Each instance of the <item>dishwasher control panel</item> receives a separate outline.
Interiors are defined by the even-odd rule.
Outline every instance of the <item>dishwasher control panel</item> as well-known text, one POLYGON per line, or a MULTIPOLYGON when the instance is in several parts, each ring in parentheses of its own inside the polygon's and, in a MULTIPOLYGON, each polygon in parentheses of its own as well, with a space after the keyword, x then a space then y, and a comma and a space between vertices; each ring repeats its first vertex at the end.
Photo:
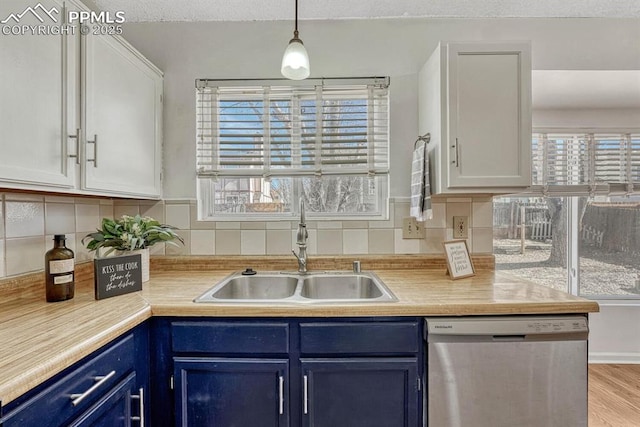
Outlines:
POLYGON ((479 316, 475 317, 445 318, 426 318, 426 333, 434 335, 520 335, 543 334, 572 333, 588 332, 588 322, 586 317, 582 316, 520 316, 490 317, 479 316))

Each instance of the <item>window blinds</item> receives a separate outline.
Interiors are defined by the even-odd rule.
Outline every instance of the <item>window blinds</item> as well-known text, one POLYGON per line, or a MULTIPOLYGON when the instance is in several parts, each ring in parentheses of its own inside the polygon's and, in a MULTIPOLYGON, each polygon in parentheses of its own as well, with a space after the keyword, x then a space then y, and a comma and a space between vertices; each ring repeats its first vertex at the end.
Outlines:
POLYGON ((276 176, 366 175, 371 176, 389 174, 389 115, 388 78, 364 79, 324 79, 295 82, 288 80, 235 81, 196 80, 197 97, 197 176, 202 177, 255 176, 269 177, 276 176))
POLYGON ((567 195, 588 195, 600 193, 631 193, 640 191, 640 133, 534 133, 532 143, 532 192, 540 192, 544 194, 567 195))

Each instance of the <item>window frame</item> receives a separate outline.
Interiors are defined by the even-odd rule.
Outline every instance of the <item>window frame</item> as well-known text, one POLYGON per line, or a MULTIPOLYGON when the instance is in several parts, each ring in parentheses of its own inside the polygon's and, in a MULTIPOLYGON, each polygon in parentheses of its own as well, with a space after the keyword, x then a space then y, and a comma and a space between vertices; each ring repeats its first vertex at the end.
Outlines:
MULTIPOLYGON (((295 220, 300 214, 300 202, 302 198, 304 179, 354 177, 362 179, 360 197, 369 197, 371 201, 364 206, 374 205, 374 212, 315 212, 308 207, 304 210, 308 218, 315 220, 389 220, 389 167, 390 161, 389 138, 389 113, 390 101, 388 92, 389 78, 374 77, 370 78, 345 78, 308 80, 299 82, 284 79, 268 80, 214 80, 196 79, 196 149, 197 153, 196 180, 196 196, 198 209, 198 221, 246 221, 295 220), (270 169, 270 159, 273 154, 270 150, 269 141, 272 137, 269 126, 271 119, 271 104, 263 103, 261 112, 254 115, 263 117, 252 122, 268 124, 257 125, 256 142, 252 150, 262 152, 262 163, 246 174, 233 165, 225 169, 215 162, 208 168, 203 168, 201 155, 203 128, 201 121, 205 110, 201 110, 200 91, 205 88, 224 88, 262 87, 267 92, 272 90, 272 85, 291 86, 294 94, 297 86, 313 86, 321 103, 324 85, 339 91, 348 91, 355 87, 360 91, 355 99, 368 99, 364 112, 368 117, 366 142, 357 151, 366 150, 361 156, 367 163, 362 167, 339 169, 330 167, 317 170, 319 164, 325 164, 323 156, 318 156, 324 146, 323 130, 316 134, 321 139, 313 138, 311 144, 317 145, 315 166, 304 170, 294 169, 293 163, 281 169, 270 169), (255 178, 262 179, 261 186, 267 181, 278 179, 290 180, 289 203, 283 204, 287 210, 283 212, 246 212, 243 207, 239 212, 216 212, 216 183, 221 179, 238 179, 250 181, 255 178), (378 109, 379 99, 372 100, 372 96, 379 96, 380 91, 373 92, 372 87, 382 88, 382 114, 378 109), (378 126, 382 126, 384 132, 380 138, 378 131, 378 126), (382 118, 372 119, 372 115, 381 114, 382 118), (370 182, 375 182, 375 187, 371 188, 370 182), (267 116, 261 114, 266 110, 267 116), (262 140, 260 135, 266 135, 262 140)), ((293 111, 290 118, 290 161, 293 162, 294 150, 302 150, 303 140, 294 141, 295 127, 299 128, 302 116, 294 118, 293 111)), ((212 113, 208 109, 208 114, 212 114, 210 129, 212 135, 221 133, 217 120, 220 112, 212 113)), ((213 140, 207 152, 211 159, 216 158, 221 143, 213 140)), ((321 111, 316 116, 313 127, 326 127, 325 112, 321 111)), ((205 108, 219 108, 217 94, 214 101, 205 108)), ((259 98, 249 95, 246 99, 254 99, 259 103, 259 98)), ((295 95, 290 102, 293 108, 295 95)), ((350 165, 361 161, 345 163, 350 165)), ((348 94, 343 99, 350 100, 348 94)))

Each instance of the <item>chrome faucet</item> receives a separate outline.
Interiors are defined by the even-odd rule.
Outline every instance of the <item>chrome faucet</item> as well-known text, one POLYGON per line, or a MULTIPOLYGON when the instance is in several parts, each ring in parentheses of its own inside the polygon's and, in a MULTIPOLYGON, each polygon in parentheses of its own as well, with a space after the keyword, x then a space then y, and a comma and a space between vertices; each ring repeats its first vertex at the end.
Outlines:
POLYGON ((298 263, 298 273, 307 273, 307 252, 306 252, 308 233, 306 227, 305 218, 304 203, 301 199, 300 204, 301 219, 298 227, 296 242, 298 246, 299 250, 298 255, 293 249, 292 252, 297 259, 298 263))

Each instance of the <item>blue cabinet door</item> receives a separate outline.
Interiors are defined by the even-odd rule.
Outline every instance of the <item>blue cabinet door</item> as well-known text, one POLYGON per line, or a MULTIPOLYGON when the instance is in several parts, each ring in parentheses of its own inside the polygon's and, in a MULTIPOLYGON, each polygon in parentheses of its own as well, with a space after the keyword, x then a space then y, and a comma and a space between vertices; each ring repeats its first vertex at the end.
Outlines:
POLYGON ((302 375, 302 426, 307 427, 419 427, 419 381, 418 359, 413 357, 396 358, 342 358, 338 359, 310 358, 301 359, 302 375))
POLYGON ((198 357, 200 358, 174 357, 174 375, 176 425, 184 427, 287 427, 289 423, 289 363, 287 359, 254 359, 198 357))

